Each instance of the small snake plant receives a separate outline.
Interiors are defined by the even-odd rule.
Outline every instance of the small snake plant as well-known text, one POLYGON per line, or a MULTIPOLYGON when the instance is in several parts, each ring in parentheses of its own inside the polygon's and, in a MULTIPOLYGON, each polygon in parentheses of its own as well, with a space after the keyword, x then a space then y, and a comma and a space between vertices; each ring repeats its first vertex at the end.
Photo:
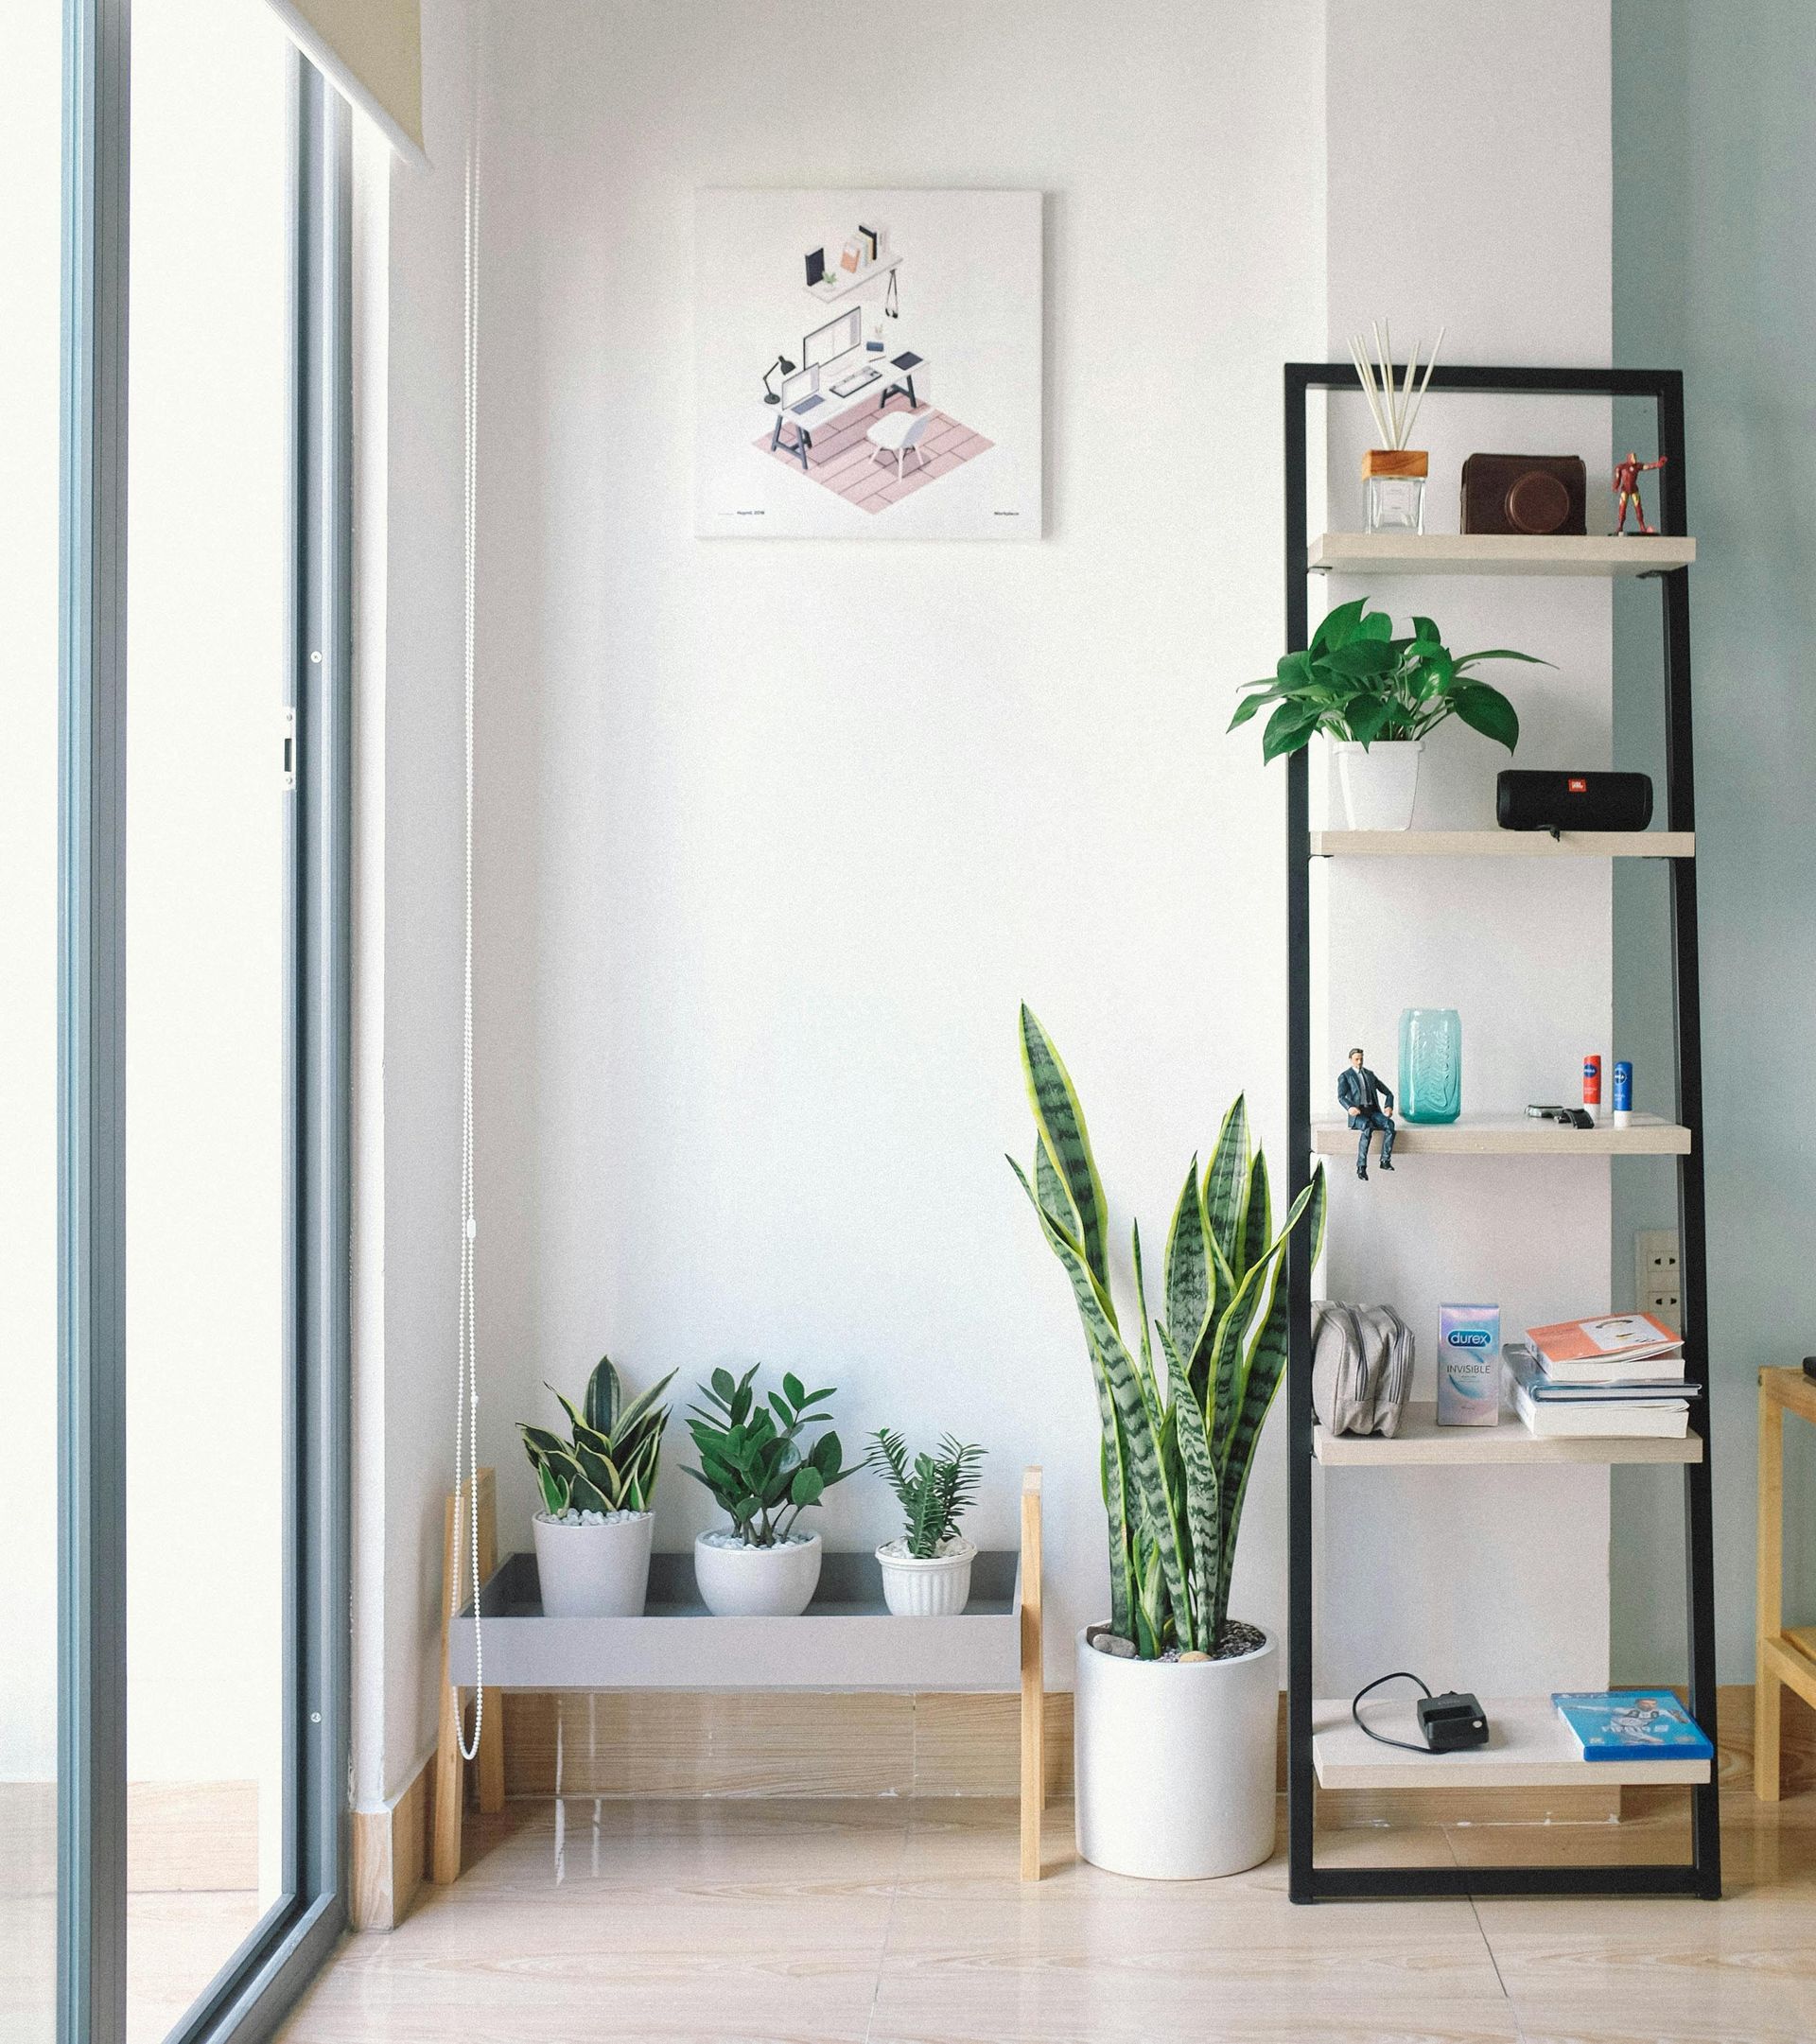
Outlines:
POLYGON ((864 1465, 882 1475, 893 1490, 905 1514, 904 1542, 911 1559, 934 1560, 947 1541, 956 1536, 960 1518, 974 1501, 984 1450, 976 1444, 964 1444, 949 1434, 941 1441, 937 1457, 923 1450, 910 1461, 902 1435, 883 1427, 875 1433, 864 1465))
POLYGON ((652 1507, 663 1434, 671 1409, 656 1405, 674 1372, 625 1406, 618 1373, 609 1357, 602 1357, 592 1371, 579 1410, 562 1392, 554 1391, 570 1423, 571 1438, 520 1422, 519 1428, 550 1517, 559 1518, 569 1512, 648 1511, 652 1507))
POLYGON ((1076 1092, 1056 1050, 1025 1005, 1020 1013, 1022 1060, 1039 1135, 1032 1180, 1011 1158, 1046 1239, 1072 1282, 1095 1380, 1102 1429, 1101 1477, 1108 1517, 1112 1629, 1150 1660, 1170 1649, 1214 1654, 1225 1626, 1241 1512, 1262 1424, 1281 1381, 1287 1354, 1287 1297, 1283 1252, 1295 1226, 1305 1216, 1311 1265, 1321 1250, 1326 1192, 1321 1164, 1276 1235, 1265 1157, 1250 1148, 1244 1098, 1229 1109, 1205 1173, 1194 1156, 1172 1221, 1163 1262, 1163 1314, 1150 1324, 1138 1225, 1132 1246, 1140 1335, 1133 1348, 1122 1334, 1109 1280, 1107 1204, 1076 1092))

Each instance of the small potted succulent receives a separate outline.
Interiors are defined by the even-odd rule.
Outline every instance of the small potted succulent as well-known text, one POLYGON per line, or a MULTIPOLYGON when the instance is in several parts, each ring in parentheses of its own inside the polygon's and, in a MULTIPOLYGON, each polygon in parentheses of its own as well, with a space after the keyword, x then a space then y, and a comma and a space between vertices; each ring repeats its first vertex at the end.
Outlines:
POLYGON ((702 1597, 711 1613, 728 1616, 797 1616, 807 1609, 819 1579, 822 1550, 819 1533, 796 1530, 798 1516, 853 1471, 843 1467, 840 1438, 829 1427, 809 1444, 803 1438, 811 1427, 827 1425, 829 1414, 812 1410, 835 1396, 832 1388, 809 1392, 794 1373, 784 1373, 781 1390, 760 1394, 755 1365, 738 1380, 721 1367, 701 1389, 707 1405, 692 1407, 688 1423, 701 1464, 691 1472, 727 1513, 731 1526, 697 1535, 694 1547, 695 1575, 702 1597))
POLYGON ((1243 685, 1249 691, 1231 718, 1231 731, 1270 703, 1274 706, 1264 732, 1265 761, 1302 749, 1320 732, 1332 744, 1350 829, 1407 830, 1411 824, 1423 736, 1452 716, 1512 752, 1519 742, 1519 717, 1507 697, 1472 672, 1490 659, 1550 664, 1525 654, 1500 648, 1456 656, 1442 644, 1438 625, 1428 618, 1413 617, 1411 637, 1396 638, 1388 613, 1369 610, 1365 597, 1334 608, 1319 624, 1307 650, 1283 655, 1274 675, 1243 685))
POLYGON ((623 1403, 619 1374, 607 1356, 591 1372, 580 1409, 559 1391, 554 1393, 570 1422, 569 1437, 525 1423, 518 1426, 544 1501, 533 1524, 545 1616, 640 1616, 645 1604, 652 1544, 654 1494, 669 1407, 657 1405, 673 1373, 628 1404, 623 1403))
POLYGON ((875 1433, 864 1465, 882 1475, 894 1492, 905 1515, 904 1533, 877 1546, 886 1604, 893 1615, 907 1617, 956 1616, 964 1611, 969 1600, 975 1545, 958 1533, 959 1519, 974 1499, 984 1449, 946 1435, 936 1455, 922 1451, 910 1460, 903 1436, 884 1427, 875 1433))

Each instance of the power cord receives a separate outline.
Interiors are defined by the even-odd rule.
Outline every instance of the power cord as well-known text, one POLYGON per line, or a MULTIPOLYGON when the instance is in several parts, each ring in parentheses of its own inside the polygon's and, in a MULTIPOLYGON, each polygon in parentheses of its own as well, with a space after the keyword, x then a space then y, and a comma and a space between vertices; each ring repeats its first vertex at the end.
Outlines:
POLYGON ((1425 1743, 1417 1744, 1387 1737, 1371 1728, 1361 1718, 1359 1708, 1360 1703, 1374 1690, 1394 1680, 1404 1679, 1415 1682, 1427 1700, 1434 1694, 1421 1677, 1408 1671, 1402 1670, 1387 1674, 1368 1684, 1352 1700, 1352 1716, 1358 1728, 1369 1738, 1380 1743, 1423 1755, 1429 1755, 1433 1749, 1425 1743))

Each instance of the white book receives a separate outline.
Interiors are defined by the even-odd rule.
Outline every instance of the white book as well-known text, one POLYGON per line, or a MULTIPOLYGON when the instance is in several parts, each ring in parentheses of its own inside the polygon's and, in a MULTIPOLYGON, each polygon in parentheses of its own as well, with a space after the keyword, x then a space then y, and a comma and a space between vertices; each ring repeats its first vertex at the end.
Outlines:
POLYGON ((1688 1432, 1688 1403, 1682 1399, 1650 1399, 1617 1402, 1538 1402, 1515 1383, 1514 1403, 1518 1416, 1536 1439, 1613 1438, 1684 1439, 1688 1432))
POLYGON ((1587 1361, 1553 1366, 1545 1362, 1528 1343, 1509 1343, 1503 1353, 1510 1367, 1529 1367, 1536 1374, 1532 1389, 1538 1397, 1574 1392, 1583 1395, 1621 1395, 1630 1387, 1649 1389, 1685 1382, 1684 1355, 1651 1356, 1640 1359, 1611 1358, 1605 1363, 1587 1361))
POLYGON ((1684 1376, 1682 1337, 1650 1314, 1633 1313, 1557 1323, 1527 1330, 1527 1337, 1551 1381, 1587 1383, 1618 1381, 1618 1372, 1642 1373, 1650 1379, 1684 1376))

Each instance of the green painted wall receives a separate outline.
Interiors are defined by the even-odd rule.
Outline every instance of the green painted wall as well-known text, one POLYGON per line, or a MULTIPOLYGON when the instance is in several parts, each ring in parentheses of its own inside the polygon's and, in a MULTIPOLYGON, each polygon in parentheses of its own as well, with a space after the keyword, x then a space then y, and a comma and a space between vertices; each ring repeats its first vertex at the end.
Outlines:
MULTIPOLYGON (((1681 366, 1686 378, 1688 512, 1700 556, 1691 578, 1716 1510, 1718 1633, 1722 1681, 1753 1678, 1756 1369, 1816 1353, 1816 10, 1804 0, 1613 0, 1615 359, 1626 366, 1681 366)), ((1680 1489, 1653 1471, 1615 1471, 1613 1586, 1615 1676, 1646 1681, 1681 1674, 1685 1665, 1680 1489)), ((1671 1059, 1665 892, 1658 874, 1616 875, 1615 1055, 1635 1058, 1638 1106, 1657 1106, 1671 1059)), ((1616 595, 1616 762, 1660 773, 1658 599, 1638 586, 1616 595)), ((1797 1441, 1788 1502, 1788 1593, 1796 1618, 1816 1617, 1816 1441, 1797 1441)), ((1618 1302, 1631 1296, 1633 1230, 1676 1223, 1669 1175, 1627 1164, 1615 1171, 1614 1257, 1618 1302)), ((1638 428, 1617 418, 1616 436, 1650 454, 1638 428)))

